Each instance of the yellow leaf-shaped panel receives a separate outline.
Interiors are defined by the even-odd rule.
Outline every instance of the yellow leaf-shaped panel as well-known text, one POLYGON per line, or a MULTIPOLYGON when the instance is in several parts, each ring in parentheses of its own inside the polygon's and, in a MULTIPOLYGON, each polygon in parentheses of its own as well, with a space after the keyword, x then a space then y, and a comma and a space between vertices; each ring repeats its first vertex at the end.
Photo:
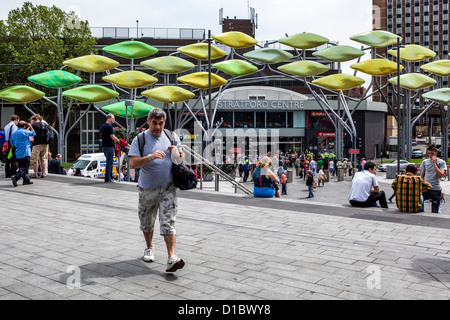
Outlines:
POLYGON ((349 90, 360 86, 365 83, 365 80, 351 75, 343 74, 336 74, 324 77, 318 79, 311 82, 318 86, 335 91, 340 91, 349 90))
POLYGON ((439 89, 428 92, 422 95, 422 97, 427 99, 438 103, 444 105, 449 105, 450 101, 450 89, 448 88, 441 88, 443 89, 439 89))
POLYGON ((165 103, 170 103, 174 102, 175 103, 186 101, 191 99, 195 97, 195 94, 191 92, 180 87, 174 86, 163 86, 143 91, 142 95, 151 99, 165 103))
MULTIPOLYGON (((196 43, 194 44, 193 44, 178 48, 177 51, 193 58, 204 61, 208 60, 208 44, 206 43, 196 43)), ((212 60, 224 57, 226 54, 226 52, 219 48, 213 45, 211 45, 211 58, 212 60)))
POLYGON ((353 47, 344 45, 338 45, 340 46, 335 46, 322 50, 317 51, 313 53, 313 56, 324 59, 329 61, 338 62, 344 62, 352 60, 363 56, 365 53, 362 51, 353 47))
POLYGON ((330 68, 324 65, 317 62, 311 61, 299 61, 291 63, 278 67, 278 71, 279 70, 288 74, 304 77, 314 76, 322 74, 330 70, 330 68))
MULTIPOLYGON (((374 76, 385 76, 397 72, 397 63, 389 60, 383 59, 373 59, 351 65, 350 67, 355 70, 374 76)), ((400 71, 404 68, 401 64, 400 66, 400 71)))
POLYGON ((21 85, 11 87, 7 88, 0 91, 0 99, 10 102, 15 103, 27 103, 35 101, 40 99, 45 96, 45 93, 39 90, 27 86, 21 85))
MULTIPOLYGON (((437 81, 433 79, 422 74, 414 73, 408 73, 410 74, 401 75, 400 78, 400 87, 410 90, 419 90, 427 88, 433 86, 437 83, 437 81)), ((397 85, 398 81, 397 77, 395 77, 390 79, 389 78, 389 82, 395 85, 397 85)))
MULTIPOLYGON (((400 58, 403 60, 411 62, 419 62, 425 60, 427 60, 432 58, 437 55, 436 54, 435 52, 425 47, 418 45, 407 45, 403 48, 400 48, 400 58)), ((388 53, 395 57, 397 57, 397 49, 393 49, 388 51, 388 53)))
POLYGON ((397 44, 397 39, 403 40, 402 38, 395 34, 385 31, 379 30, 375 30, 370 32, 360 34, 350 37, 351 40, 364 44, 369 46, 378 48, 385 47, 397 44))
POLYGON ((154 77, 143 72, 139 71, 123 71, 125 72, 120 72, 109 75, 102 78, 105 81, 127 89, 132 89, 144 87, 151 85, 157 82, 159 80, 154 77))
POLYGON ((239 60, 237 59, 235 60, 229 60, 217 63, 212 66, 219 70, 220 70, 232 76, 243 76, 252 74, 258 71, 257 67, 243 60, 239 60))
POLYGON ((227 32, 215 35, 212 38, 217 41, 232 48, 237 49, 251 47, 257 44, 257 40, 250 36, 244 33, 237 31, 229 31, 231 32, 227 32))
POLYGON ((62 94, 67 97, 84 102, 93 103, 109 100, 118 97, 119 93, 115 91, 99 85, 87 85, 81 86, 76 88, 64 91, 62 94))
POLYGON ((120 63, 112 59, 103 56, 97 55, 87 55, 85 56, 79 57, 72 59, 64 61, 63 64, 65 65, 81 71, 91 73, 102 72, 113 69, 119 66, 120 63))
POLYGON ((309 49, 318 47, 327 43, 331 40, 313 33, 300 33, 295 35, 284 38, 278 42, 294 48, 301 49, 309 49))
POLYGON ((174 74, 183 72, 188 71, 194 68, 195 66, 194 64, 184 59, 178 57, 172 56, 165 56, 151 59, 141 62, 141 65, 164 74, 174 74))
MULTIPOLYGON (((181 82, 189 85, 195 88, 202 89, 208 89, 209 87, 209 73, 207 72, 196 72, 198 73, 194 73, 180 77, 177 80, 181 82)), ((211 74, 211 88, 216 88, 224 85, 227 84, 227 80, 217 75, 213 74, 211 74)))
POLYGON ((444 77, 448 77, 450 74, 450 60, 439 60, 437 61, 431 62, 421 66, 421 70, 422 69, 433 74, 438 75, 444 77))

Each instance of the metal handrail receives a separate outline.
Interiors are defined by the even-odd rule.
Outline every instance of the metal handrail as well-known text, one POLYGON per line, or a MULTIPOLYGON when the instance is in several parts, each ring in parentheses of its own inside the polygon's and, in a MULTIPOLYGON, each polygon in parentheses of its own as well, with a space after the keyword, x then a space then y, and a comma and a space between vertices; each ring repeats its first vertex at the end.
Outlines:
POLYGON ((236 188, 238 188, 246 194, 251 195, 253 195, 253 192, 233 179, 227 174, 201 155, 196 152, 186 145, 182 145, 183 152, 197 160, 202 162, 202 165, 204 165, 211 170, 217 174, 225 180, 231 183, 236 188))

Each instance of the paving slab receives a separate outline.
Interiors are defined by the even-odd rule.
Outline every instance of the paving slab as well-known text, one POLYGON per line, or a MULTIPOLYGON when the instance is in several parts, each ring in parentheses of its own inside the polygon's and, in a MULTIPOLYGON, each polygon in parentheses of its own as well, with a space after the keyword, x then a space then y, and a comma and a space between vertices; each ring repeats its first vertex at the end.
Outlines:
MULTIPOLYGON (((19 299, 172 300, 224 300, 383 299, 450 299, 450 210, 446 205, 441 215, 426 212, 421 214, 399 214, 392 202, 389 209, 351 207, 346 200, 352 179, 348 177, 342 182, 332 181, 316 189, 314 199, 306 199, 306 187, 301 179, 295 178, 293 183, 288 185, 288 195, 279 199, 261 199, 239 193, 221 180, 219 193, 212 190, 178 191, 177 254, 186 261, 186 266, 172 275, 165 272, 167 255, 163 238, 155 234, 155 263, 146 263, 141 260, 145 245, 137 217, 137 189, 134 183, 108 183, 88 178, 50 175, 45 179, 34 179, 34 185, 13 187, 0 171, 0 299, 11 300, 19 299)), ((379 176, 380 187, 389 195, 389 181, 379 176)))

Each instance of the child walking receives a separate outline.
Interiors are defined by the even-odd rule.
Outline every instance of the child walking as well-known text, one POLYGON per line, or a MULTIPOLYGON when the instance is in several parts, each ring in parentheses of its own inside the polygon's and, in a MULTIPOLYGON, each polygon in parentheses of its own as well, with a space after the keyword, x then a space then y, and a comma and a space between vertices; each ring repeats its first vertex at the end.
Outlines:
POLYGON ((314 197, 313 190, 312 192, 313 186, 313 184, 314 180, 313 175, 311 170, 308 170, 307 173, 307 178, 306 185, 308 186, 309 194, 307 198, 311 198, 314 197))

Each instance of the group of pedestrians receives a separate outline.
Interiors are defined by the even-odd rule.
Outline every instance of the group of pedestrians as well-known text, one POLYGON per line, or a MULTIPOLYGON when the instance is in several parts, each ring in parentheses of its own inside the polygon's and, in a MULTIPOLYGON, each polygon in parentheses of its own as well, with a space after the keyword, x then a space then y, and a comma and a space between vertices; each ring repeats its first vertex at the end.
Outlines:
MULTIPOLYGON (((392 183, 391 186, 395 193, 397 207, 400 212, 413 213, 424 212, 424 200, 431 200, 431 213, 440 213, 442 202, 442 189, 440 183, 440 178, 445 174, 446 163, 437 157, 438 151, 436 145, 432 144, 427 147, 428 159, 425 159, 420 166, 420 176, 417 175, 417 166, 413 164, 409 164, 406 168, 405 173, 397 176, 392 183)), ((352 186, 348 199, 351 205, 357 207, 368 207, 379 206, 383 208, 388 208, 388 203, 386 197, 385 191, 380 190, 375 174, 376 166, 373 162, 369 161, 364 164, 364 170, 355 174, 352 181, 352 186)))
POLYGON ((5 157, 5 177, 11 179, 14 186, 17 187, 19 179, 23 179, 23 185, 34 184, 29 178, 37 178, 39 168, 41 171, 41 178, 45 178, 47 173, 48 148, 53 138, 50 127, 39 114, 34 114, 28 121, 20 120, 19 116, 15 115, 11 116, 10 121, 4 128, 5 137, 4 137, 7 147, 6 154, 2 155, 5 157), (29 176, 28 171, 31 163, 33 163, 34 173, 29 176))

